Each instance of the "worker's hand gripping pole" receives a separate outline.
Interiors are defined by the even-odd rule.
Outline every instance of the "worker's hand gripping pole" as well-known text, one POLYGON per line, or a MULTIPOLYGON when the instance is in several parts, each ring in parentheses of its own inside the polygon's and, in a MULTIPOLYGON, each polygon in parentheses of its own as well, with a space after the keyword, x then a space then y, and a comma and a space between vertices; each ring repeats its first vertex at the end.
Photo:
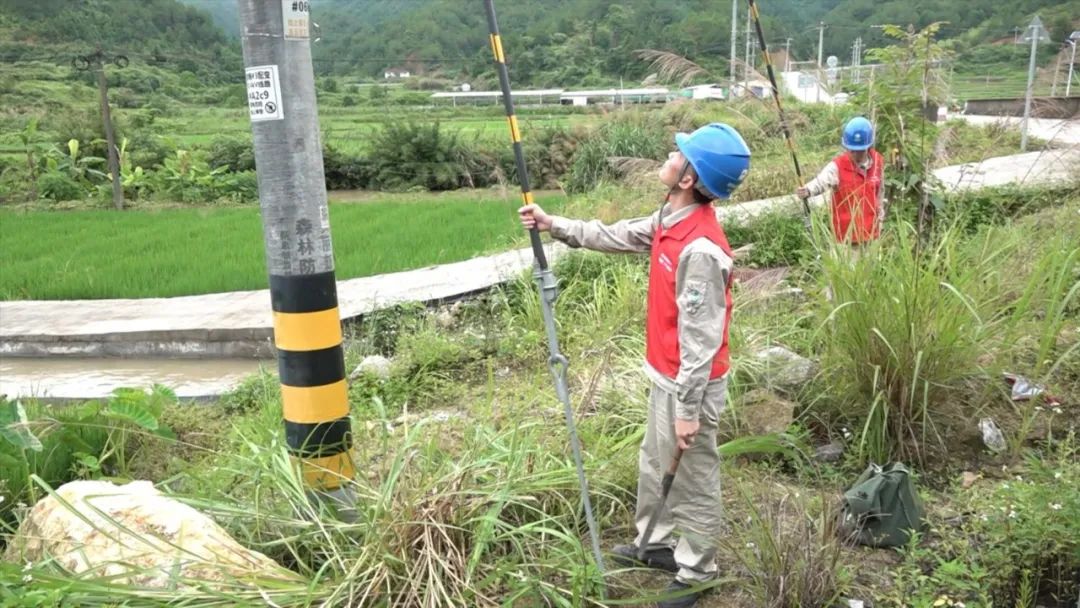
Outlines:
MULTIPOLYGON (((793 162, 798 182, 800 187, 805 185, 800 165, 797 156, 792 136, 784 112, 780 93, 775 76, 774 70, 767 44, 760 21, 759 12, 755 0, 747 0, 766 68, 768 78, 772 88, 772 95, 778 111, 781 128, 793 162)), ((810 231, 810 210, 807 199, 802 199, 804 214, 804 221, 806 228, 810 231)))
MULTIPOLYGON (((534 275, 540 294, 542 312, 550 353, 548 364, 554 380, 556 393, 563 406, 584 509, 597 568, 602 576, 605 572, 596 522, 592 510, 587 481, 585 476, 579 439, 577 433, 566 380, 568 361, 559 349, 554 316, 554 305, 557 295, 557 284, 548 264, 538 229, 534 227, 530 231, 530 238, 535 264, 534 275)), ((517 118, 515 114, 507 66, 494 8, 493 0, 484 0, 490 34, 490 42, 497 70, 511 137, 523 203, 527 205, 533 203, 517 118)))

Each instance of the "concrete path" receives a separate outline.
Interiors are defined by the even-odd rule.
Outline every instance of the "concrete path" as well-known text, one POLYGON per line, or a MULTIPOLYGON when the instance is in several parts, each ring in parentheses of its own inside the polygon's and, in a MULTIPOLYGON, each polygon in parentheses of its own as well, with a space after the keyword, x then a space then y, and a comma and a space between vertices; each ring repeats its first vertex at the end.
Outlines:
MULTIPOLYGON (((63 397, 95 397, 115 386, 144 386, 153 382, 174 383, 177 377, 169 362, 116 365, 107 373, 108 363, 74 362, 60 370, 52 360, 58 357, 113 357, 202 359, 197 366, 199 381, 180 392, 185 397, 202 397, 220 393, 223 387, 235 383, 237 369, 224 362, 219 365, 204 360, 247 358, 253 371, 258 360, 272 357, 272 319, 268 290, 169 298, 110 300, 0 302, 0 390, 0 394, 63 397), (49 361, 35 367, 29 360, 20 362, 17 357, 50 357, 49 361), (79 375, 80 364, 87 373, 79 375)), ((385 275, 340 281, 338 287, 342 319, 347 320, 406 301, 437 302, 463 298, 516 278, 532 266, 531 250, 525 249, 450 264, 385 275)), ((992 159, 934 171, 948 190, 960 190, 1011 183, 1036 184, 1075 178, 1080 172, 1080 148, 1073 147, 992 159)), ((724 221, 745 220, 766 212, 798 212, 800 204, 791 196, 749 202, 719 209, 718 214, 724 221)), ((566 248, 548 246, 549 259, 555 260, 566 248)), ((1076 124, 1066 124, 1058 130, 1073 135, 1076 124)), ((820 197, 811 204, 821 205, 820 197)))
MULTIPOLYGON (((1080 119, 1051 119, 1031 118, 1029 124, 1029 135, 1052 143, 1059 146, 1065 146, 1080 145, 1080 119)), ((949 117, 958 118, 976 125, 986 125, 1001 123, 1019 129, 1023 121, 1023 117, 1006 117, 956 114, 949 117)))
MULTIPOLYGON (((70 356, 216 358, 272 358, 272 315, 269 290, 261 290, 166 298, 52 301, 12 301, 0 303, 0 355, 29 357, 70 356)), ((530 248, 410 271, 339 281, 337 290, 342 319, 347 321, 401 302, 441 302, 466 297, 517 277, 533 265, 530 248)), ((548 260, 555 261, 565 246, 547 246, 548 260)))

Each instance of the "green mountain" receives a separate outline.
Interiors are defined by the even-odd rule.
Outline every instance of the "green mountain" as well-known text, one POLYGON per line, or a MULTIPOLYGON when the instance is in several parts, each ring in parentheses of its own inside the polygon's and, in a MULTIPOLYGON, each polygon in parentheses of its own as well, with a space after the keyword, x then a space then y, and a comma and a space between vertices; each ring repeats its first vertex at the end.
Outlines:
MULTIPOLYGON (((518 0, 496 2, 515 85, 583 85, 638 81, 651 71, 634 53, 644 47, 669 50, 693 59, 718 74, 726 74, 731 44, 731 0, 518 0)), ((100 46, 107 51, 124 53, 174 72, 188 72, 211 81, 236 81, 240 70, 238 6, 235 0, 0 0, 0 54, 9 61, 47 58, 59 61, 100 46)), ((853 42, 861 37, 864 50, 885 44, 881 24, 924 26, 934 22, 945 22, 940 35, 955 40, 960 62, 957 68, 978 71, 988 65, 1022 63, 1024 48, 1004 44, 1038 12, 1058 45, 1079 23, 1073 21, 1080 12, 1080 0, 1018 0, 1004 4, 995 0, 762 0, 757 3, 770 44, 779 49, 788 38, 795 59, 816 58, 819 21, 826 24, 823 52, 849 62, 853 42), (996 40, 1001 48, 986 50, 986 45, 996 40)), ((316 73, 353 79, 380 78, 386 68, 403 66, 418 74, 470 80, 493 86, 483 4, 480 0, 314 0, 312 14, 317 40, 313 45, 316 73)), ((739 11, 737 54, 744 54, 746 2, 736 0, 739 11)), ((1048 45, 1041 59, 1047 60, 1053 45, 1048 45)))
POLYGON ((107 56, 126 55, 132 64, 145 63, 176 72, 190 72, 209 82, 235 80, 241 69, 239 45, 225 35, 203 11, 171 0, 0 0, 0 56, 5 62, 28 61, 49 61, 67 65, 74 56, 92 52, 99 47, 107 56))

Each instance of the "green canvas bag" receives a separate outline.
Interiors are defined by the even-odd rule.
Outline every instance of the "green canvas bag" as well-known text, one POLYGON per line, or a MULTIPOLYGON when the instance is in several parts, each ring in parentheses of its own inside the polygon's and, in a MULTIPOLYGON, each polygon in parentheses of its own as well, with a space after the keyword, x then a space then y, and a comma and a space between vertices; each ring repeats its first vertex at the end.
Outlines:
POLYGON ((911 478, 909 469, 900 463, 893 463, 883 467, 871 463, 850 488, 845 492, 839 529, 842 537, 856 543, 876 547, 893 547, 907 544, 912 532, 921 529, 924 510, 911 478))

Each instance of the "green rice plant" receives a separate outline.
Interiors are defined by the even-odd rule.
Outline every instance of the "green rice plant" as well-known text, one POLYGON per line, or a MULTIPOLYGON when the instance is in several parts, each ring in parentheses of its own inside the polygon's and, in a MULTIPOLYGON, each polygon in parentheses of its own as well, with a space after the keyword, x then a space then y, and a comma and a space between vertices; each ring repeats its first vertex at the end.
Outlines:
MULTIPOLYGON (((266 288, 265 255, 259 213, 255 208, 141 209, 118 215, 105 210, 20 213, 0 210, 0 299, 84 299, 135 297, 162 297, 266 288)), ((496 195, 452 195, 414 194, 355 204, 331 204, 330 213, 338 279, 347 279, 458 261, 508 248, 524 236, 514 212, 516 204, 496 195), (423 239, 412 237, 423 232, 423 239)), ((537 196, 538 202, 556 211, 563 203, 560 195, 537 196)))

